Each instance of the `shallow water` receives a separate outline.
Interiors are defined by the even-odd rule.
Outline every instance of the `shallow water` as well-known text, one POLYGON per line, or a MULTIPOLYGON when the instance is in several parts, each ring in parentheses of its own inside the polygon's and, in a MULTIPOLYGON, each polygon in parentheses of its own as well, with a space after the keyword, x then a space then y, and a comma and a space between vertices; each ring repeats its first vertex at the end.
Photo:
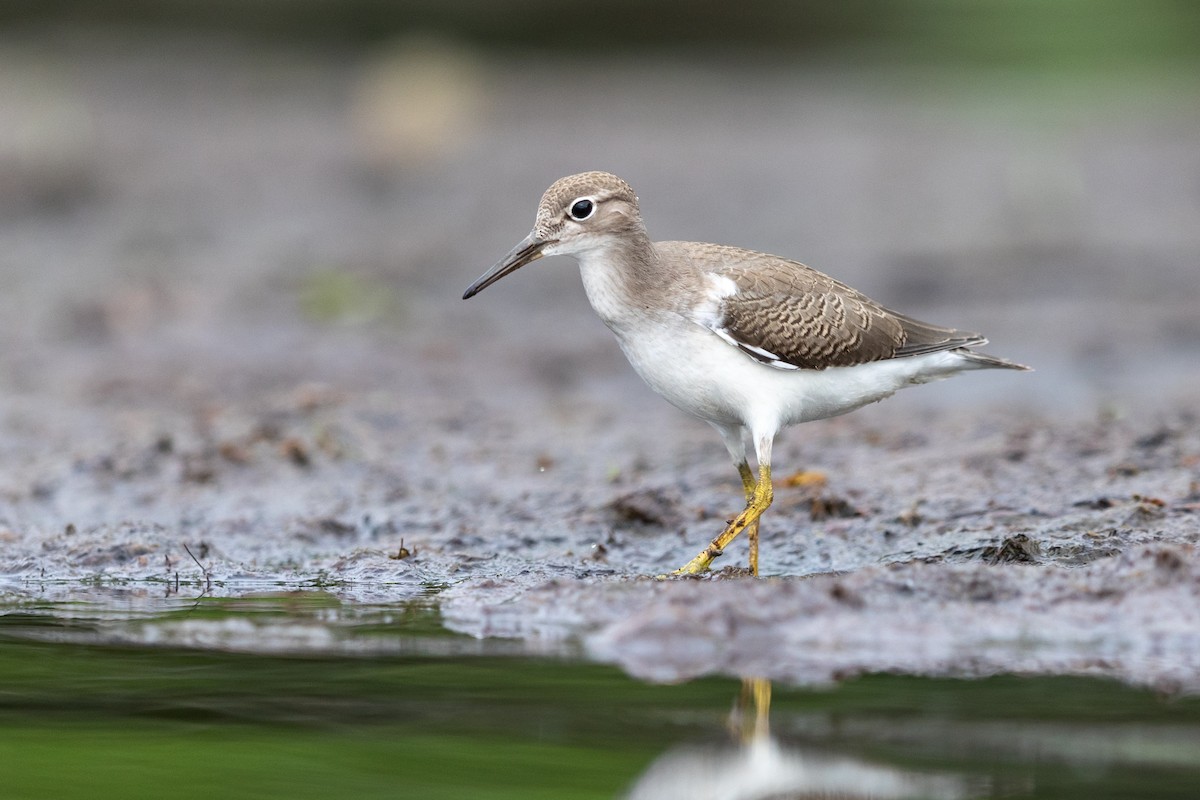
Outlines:
POLYGON ((613 667, 584 662, 564 642, 535 657, 515 641, 478 639, 446 631, 432 596, 390 606, 348 603, 323 592, 267 592, 234 598, 175 596, 156 598, 139 588, 98 589, 85 601, 9 600, 0 613, 0 771, 5 797, 326 797, 333 796, 443 798, 733 797, 810 796, 1080 798, 1193 798, 1200 783, 1200 700, 1168 698, 1100 679, 998 677, 971 681, 868 675, 823 691, 774 686, 769 737, 750 741, 734 730, 732 706, 740 691, 737 680, 709 678, 678 685, 652 685, 629 678, 613 667))

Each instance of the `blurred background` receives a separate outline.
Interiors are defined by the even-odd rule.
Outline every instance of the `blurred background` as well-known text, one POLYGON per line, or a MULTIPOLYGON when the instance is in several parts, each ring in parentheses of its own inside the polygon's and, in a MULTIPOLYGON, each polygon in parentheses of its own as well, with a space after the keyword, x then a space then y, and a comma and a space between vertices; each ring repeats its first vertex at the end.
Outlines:
POLYGON ((972 400, 1066 410, 1113 404, 1130 408, 1196 394, 1200 331, 1200 5, 1179 0, 858 0, 854 2, 632 2, 301 0, 109 0, 10 0, 0 7, 0 335, 5 391, 38 404, 80 392, 138 399, 201 397, 305 379, 397 389, 400 399, 540 380, 538 388, 625 400, 649 398, 590 312, 570 262, 545 261, 464 304, 460 291, 528 231, 541 191, 558 176, 591 168, 615 171, 636 186, 653 237, 717 241, 787 255, 831 273, 895 308, 942 323, 987 332, 994 352, 1037 366, 1029 380, 964 381, 899 402, 945 404, 972 400))

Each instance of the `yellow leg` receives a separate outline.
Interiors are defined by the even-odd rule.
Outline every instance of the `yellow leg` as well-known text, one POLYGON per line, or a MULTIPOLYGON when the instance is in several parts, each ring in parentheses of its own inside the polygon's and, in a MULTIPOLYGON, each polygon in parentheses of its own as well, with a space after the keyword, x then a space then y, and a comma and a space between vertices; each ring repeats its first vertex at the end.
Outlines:
MULTIPOLYGON (((747 529, 749 548, 749 569, 754 578, 758 576, 759 523, 759 522, 756 518, 747 529)), ((753 473, 748 464, 743 461, 737 466, 742 480, 747 503, 752 502, 756 485, 753 473)))
MULTIPOLYGON (((759 465, 759 478, 749 495, 746 507, 704 550, 673 574, 678 575, 699 574, 709 569, 711 564, 742 531, 754 526, 751 560, 751 568, 757 575, 757 523, 762 514, 773 500, 770 465, 759 465)), ((745 473, 742 482, 749 485, 745 473)))

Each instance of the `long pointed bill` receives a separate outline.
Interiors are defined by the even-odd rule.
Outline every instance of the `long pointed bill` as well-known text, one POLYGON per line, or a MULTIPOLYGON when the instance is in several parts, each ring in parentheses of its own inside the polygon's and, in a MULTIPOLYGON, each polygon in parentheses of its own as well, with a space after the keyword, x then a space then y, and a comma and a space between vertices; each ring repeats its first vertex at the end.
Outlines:
POLYGON ((492 268, 467 288, 463 295, 463 300, 468 299, 497 281, 521 267, 542 257, 542 250, 549 243, 535 237, 532 233, 514 247, 511 251, 492 268))

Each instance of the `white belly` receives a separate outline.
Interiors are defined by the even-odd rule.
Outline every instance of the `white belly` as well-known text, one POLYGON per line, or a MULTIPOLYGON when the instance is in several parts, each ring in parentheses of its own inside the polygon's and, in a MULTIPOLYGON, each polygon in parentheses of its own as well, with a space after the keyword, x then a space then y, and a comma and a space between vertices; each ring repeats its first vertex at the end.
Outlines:
POLYGON ((789 425, 840 415, 888 397, 906 386, 946 377, 971 366, 955 352, 945 352, 822 370, 782 370, 762 364, 700 326, 677 317, 671 322, 661 320, 630 330, 613 329, 629 361, 645 382, 675 406, 704 420, 724 425, 739 424, 758 431, 776 431, 789 425))

